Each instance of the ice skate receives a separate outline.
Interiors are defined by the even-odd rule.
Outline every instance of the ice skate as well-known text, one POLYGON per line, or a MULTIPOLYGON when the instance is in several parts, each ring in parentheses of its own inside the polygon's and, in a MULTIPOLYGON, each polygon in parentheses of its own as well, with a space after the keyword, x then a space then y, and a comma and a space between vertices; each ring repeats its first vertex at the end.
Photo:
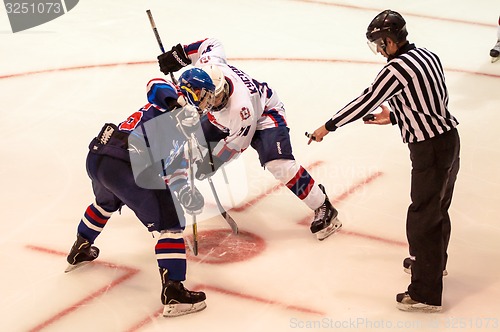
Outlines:
MULTIPOLYGON (((416 259, 412 256, 404 259, 403 263, 403 267, 405 272, 411 275, 411 266, 413 262, 416 259)), ((447 276, 448 274, 447 270, 445 268, 443 271, 443 276, 447 276)))
POLYGON ((86 264, 94 260, 98 257, 99 253, 99 249, 96 247, 91 245, 89 241, 81 236, 80 234, 77 234, 77 239, 73 245, 68 256, 67 257, 67 261, 69 264, 65 271, 65 272, 69 272, 86 264))
POLYGON ((490 50, 491 62, 493 63, 499 60, 500 58, 500 41, 498 41, 494 47, 490 50))
POLYGON ((399 310, 411 312, 419 312, 430 313, 439 312, 442 310, 442 306, 434 305, 427 304, 418 302, 412 299, 408 293, 409 292, 404 292, 406 293, 401 293, 397 294, 396 299, 397 303, 397 307, 399 310))
POLYGON ((181 281, 173 281, 168 279, 168 272, 165 268, 160 268, 160 273, 162 281, 162 287, 161 300, 164 306, 163 316, 168 317, 174 317, 188 314, 200 311, 206 308, 206 304, 205 302, 206 296, 204 292, 197 292, 186 290, 181 281))
POLYGON ((342 223, 337 219, 338 211, 333 207, 328 198, 326 194, 325 189, 323 185, 319 184, 320 189, 325 193, 325 200, 323 204, 317 209, 315 211, 314 221, 311 224, 310 228, 311 232, 317 236, 317 239, 321 241, 325 239, 329 236, 337 231, 342 227, 342 223))

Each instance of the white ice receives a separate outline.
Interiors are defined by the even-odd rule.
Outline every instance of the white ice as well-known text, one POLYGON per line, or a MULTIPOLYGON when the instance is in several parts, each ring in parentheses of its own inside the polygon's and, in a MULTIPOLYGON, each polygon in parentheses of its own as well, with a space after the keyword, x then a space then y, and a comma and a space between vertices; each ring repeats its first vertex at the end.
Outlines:
MULTIPOLYGON (((392 330, 409 331, 464 330, 491 331, 500 329, 500 225, 499 124, 500 88, 500 63, 491 64, 488 52, 496 42, 496 26, 500 11, 498 0, 454 1, 335 0, 329 1, 228 1, 106 1, 86 0, 62 17, 35 28, 13 34, 6 14, 0 16, 1 163, 0 290, 0 331, 201 331, 392 330), (159 50, 145 12, 151 8, 165 47, 213 36, 222 39, 232 63, 275 88, 286 105, 295 156, 327 190, 339 211, 344 226, 341 232, 322 242, 316 241, 301 222, 312 217, 312 213, 283 187, 264 195, 278 183, 259 166, 256 153, 248 149, 236 165, 228 168, 229 189, 220 175, 214 180, 225 205, 231 208, 229 190, 233 193, 239 206, 256 198, 253 206, 229 211, 242 230, 256 234, 266 242, 263 252, 251 259, 230 264, 209 264, 189 259, 187 287, 206 289, 208 308, 200 313, 172 319, 161 318, 160 283, 153 247, 156 242, 128 208, 113 216, 95 244, 102 250, 97 262, 65 275, 65 256, 74 241, 77 224, 93 196, 84 165, 88 144, 105 122, 119 122, 145 104, 145 83, 151 78, 161 76, 155 60, 159 50), (409 200, 410 159, 396 127, 352 124, 328 135, 324 142, 308 145, 303 132, 314 130, 369 85, 385 61, 366 47, 365 27, 376 14, 388 8, 401 12, 407 20, 410 41, 438 53, 446 70, 451 112, 458 118, 462 144, 460 173, 451 210, 453 228, 449 251, 448 275, 444 280, 443 313, 429 315, 405 313, 395 308, 395 294, 406 290, 410 277, 402 271, 401 260, 406 257, 405 216, 409 200)), ((198 224, 199 232, 228 227, 217 216, 198 224)), ((204 187, 208 213, 215 210, 209 189, 204 187)))

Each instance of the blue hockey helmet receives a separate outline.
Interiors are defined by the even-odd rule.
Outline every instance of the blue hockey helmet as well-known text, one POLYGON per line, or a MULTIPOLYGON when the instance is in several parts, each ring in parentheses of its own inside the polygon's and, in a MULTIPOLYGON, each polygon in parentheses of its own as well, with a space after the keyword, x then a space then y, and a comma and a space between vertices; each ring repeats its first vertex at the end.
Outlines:
POLYGON ((201 112, 208 111, 212 108, 215 98, 215 86, 210 76, 204 71, 198 68, 192 68, 183 72, 179 78, 179 88, 189 103, 197 107, 201 112))

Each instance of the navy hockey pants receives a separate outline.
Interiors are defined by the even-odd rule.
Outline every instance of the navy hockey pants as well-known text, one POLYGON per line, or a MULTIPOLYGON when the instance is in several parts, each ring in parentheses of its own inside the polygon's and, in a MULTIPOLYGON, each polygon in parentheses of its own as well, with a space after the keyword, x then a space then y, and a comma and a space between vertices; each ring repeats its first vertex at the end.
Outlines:
MULTIPOLYGON (((100 155, 89 152, 86 165, 88 174, 91 179, 96 202, 100 207, 109 212, 114 212, 120 209, 123 205, 127 205, 136 215, 143 224, 147 227, 149 231, 178 230, 185 228, 185 220, 183 211, 176 198, 172 196, 171 191, 163 182, 164 190, 152 189, 145 189, 138 186, 135 181, 133 175, 131 165, 126 161, 105 155, 100 155)), ((164 181, 158 175, 151 175, 152 178, 156 178, 162 182, 164 181)))

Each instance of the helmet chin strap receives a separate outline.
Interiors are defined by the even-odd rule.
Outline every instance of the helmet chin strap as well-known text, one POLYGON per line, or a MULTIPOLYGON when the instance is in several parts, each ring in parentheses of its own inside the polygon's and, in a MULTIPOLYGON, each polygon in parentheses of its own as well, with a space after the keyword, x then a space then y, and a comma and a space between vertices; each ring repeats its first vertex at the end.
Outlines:
POLYGON ((211 108, 215 111, 220 111, 225 108, 227 104, 228 98, 227 94, 225 92, 221 92, 225 95, 221 98, 221 103, 220 101, 219 105, 215 105, 211 108))
POLYGON ((387 52, 387 37, 383 39, 383 42, 380 47, 381 47, 381 48, 386 55, 389 56, 389 54, 387 52))
MULTIPOLYGON (((214 105, 212 109, 215 111, 220 111, 225 108, 227 104, 229 99, 230 91, 229 85, 226 81, 223 91, 220 93, 224 95, 223 96, 220 101, 219 105, 214 105)), ((215 99, 217 99, 217 95, 216 94, 215 99)))
POLYGON ((186 86, 181 86, 181 89, 187 92, 185 93, 189 95, 194 102, 199 103, 199 99, 196 93, 192 90, 186 86))
POLYGON ((390 55, 388 53, 388 61, 398 56, 404 52, 406 45, 410 44, 409 43, 409 42, 405 40, 405 41, 399 43, 395 43, 396 45, 396 49, 394 53, 390 55))

